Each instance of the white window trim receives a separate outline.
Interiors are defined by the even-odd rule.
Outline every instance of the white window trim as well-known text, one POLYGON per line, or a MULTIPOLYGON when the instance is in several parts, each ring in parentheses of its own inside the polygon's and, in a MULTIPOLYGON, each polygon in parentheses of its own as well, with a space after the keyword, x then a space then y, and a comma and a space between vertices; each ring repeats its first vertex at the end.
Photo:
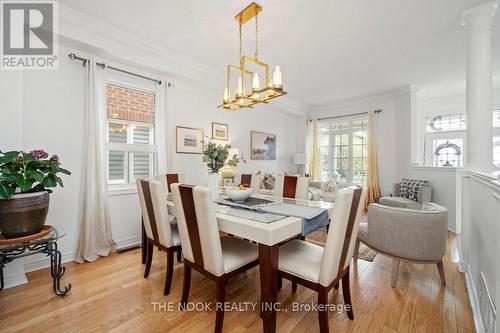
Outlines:
MULTIPOLYGON (((340 117, 333 120, 326 120, 320 121, 320 123, 329 124, 329 131, 328 129, 329 137, 328 158, 331 164, 333 160, 334 135, 341 134, 348 134, 348 138, 349 142, 348 147, 348 180, 345 182, 341 182, 339 178, 336 183, 345 184, 354 184, 353 181, 353 132, 366 131, 367 133, 367 128, 352 128, 352 121, 362 120, 366 120, 369 118, 366 116, 347 116, 345 117, 340 117), (331 130, 331 123, 341 123, 344 122, 351 122, 351 127, 347 129, 331 130)), ((329 179, 333 179, 333 164, 328 170, 328 175, 329 179)), ((321 135, 321 131, 320 133, 317 135, 321 135)))

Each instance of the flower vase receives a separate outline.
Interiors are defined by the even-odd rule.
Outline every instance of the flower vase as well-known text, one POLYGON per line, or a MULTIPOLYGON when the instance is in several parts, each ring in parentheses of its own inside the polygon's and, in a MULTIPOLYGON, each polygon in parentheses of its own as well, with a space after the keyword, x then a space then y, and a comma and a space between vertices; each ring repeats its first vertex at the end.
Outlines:
POLYGON ((208 176, 208 187, 210 190, 212 194, 212 196, 214 200, 219 198, 219 174, 217 173, 209 173, 208 176))

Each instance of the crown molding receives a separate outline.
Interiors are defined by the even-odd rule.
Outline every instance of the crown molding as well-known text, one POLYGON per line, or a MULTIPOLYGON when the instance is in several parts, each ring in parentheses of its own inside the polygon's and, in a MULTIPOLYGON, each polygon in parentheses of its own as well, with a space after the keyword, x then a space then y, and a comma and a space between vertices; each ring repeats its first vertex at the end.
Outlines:
MULTIPOLYGON (((185 79, 196 81, 206 86, 217 88, 222 87, 225 83, 224 70, 219 71, 185 57, 178 56, 171 50, 158 44, 139 33, 120 28, 88 14, 63 4, 59 4, 59 13, 60 23, 59 36, 83 44, 102 51, 104 56, 115 57, 121 61, 139 64, 147 64, 147 69, 155 68, 160 74, 170 76, 178 76, 185 79)), ((271 106, 281 112, 298 116, 304 116, 306 108, 305 104, 295 101, 286 95, 272 102, 271 106)))
POLYGON ((387 92, 385 93, 377 94, 348 99, 339 101, 311 106, 308 110, 308 114, 315 114, 328 111, 364 105, 371 104, 381 103, 389 101, 394 100, 394 92, 387 92))
POLYGON ((492 18, 494 17, 498 7, 498 1, 494 1, 488 2, 471 8, 466 10, 462 12, 459 23, 463 26, 467 26, 470 19, 474 20, 478 23, 482 23, 489 24, 492 22, 492 18))

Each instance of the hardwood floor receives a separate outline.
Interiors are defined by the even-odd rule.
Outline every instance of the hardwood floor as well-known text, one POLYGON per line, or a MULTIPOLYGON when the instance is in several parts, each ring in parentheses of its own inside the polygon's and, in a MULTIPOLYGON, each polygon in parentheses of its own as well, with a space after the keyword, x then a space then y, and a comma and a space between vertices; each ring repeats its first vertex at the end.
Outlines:
MULTIPOLYGON (((28 273, 29 284, 12 288, 0 292, 0 332, 213 332, 215 321, 215 311, 178 311, 182 287, 182 264, 175 262, 172 288, 169 296, 163 296, 163 286, 165 277, 166 253, 155 251, 149 279, 143 279, 144 267, 141 263, 140 249, 119 254, 115 254, 92 263, 67 263, 64 280, 72 283, 73 287, 69 296, 61 298, 51 293, 51 278, 48 269, 28 273), (173 307, 173 311, 154 311, 153 302, 159 302, 163 305, 173 307)), ((471 308, 468 299, 464 277, 457 269, 457 256, 454 236, 449 234, 444 266, 448 285, 442 288, 436 265, 415 265, 401 263, 398 288, 390 288, 391 260, 378 254, 372 263, 361 260, 352 266, 351 289, 355 321, 349 321, 345 313, 329 312, 330 332, 474 332, 471 308)), ((285 280, 278 299, 283 310, 277 313, 278 332, 319 332, 318 317, 315 310, 292 312, 293 302, 304 304, 316 304, 316 293, 299 286, 296 293, 292 294, 290 283, 285 280)), ((243 302, 259 302, 259 273, 257 267, 229 282, 226 291, 226 302, 243 302)), ((248 311, 235 311, 226 312, 224 323, 224 332, 262 332, 262 325, 258 310, 248 305, 248 311)), ((193 271, 190 298, 190 302, 215 302, 216 287, 213 281, 193 271)), ((342 304, 342 295, 334 289, 329 295, 331 303, 342 304)), ((326 235, 324 231, 317 231, 309 238, 316 241, 323 241, 326 235)))

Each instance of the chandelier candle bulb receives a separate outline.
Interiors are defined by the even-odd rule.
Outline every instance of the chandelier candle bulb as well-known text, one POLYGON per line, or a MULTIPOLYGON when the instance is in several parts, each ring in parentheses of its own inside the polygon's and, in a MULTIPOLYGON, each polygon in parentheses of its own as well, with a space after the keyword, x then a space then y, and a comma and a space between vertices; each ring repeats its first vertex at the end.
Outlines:
MULTIPOLYGON (((274 96, 275 92, 273 90, 269 90, 268 93, 269 96, 274 96)), ((273 80, 271 79, 269 83, 269 87, 273 87, 273 80)))
POLYGON ((229 101, 229 92, 227 86, 224 90, 223 100, 225 104, 226 103, 229 101))
POLYGON ((238 80, 238 87, 236 95, 237 98, 242 97, 243 93, 243 82, 241 77, 239 77, 238 80))
POLYGON ((278 89, 282 89, 283 86, 282 81, 282 74, 279 66, 275 66, 275 69, 273 73, 272 83, 272 87, 278 89))
POLYGON ((254 73, 252 77, 252 92, 258 91, 260 88, 260 80, 259 75, 258 73, 254 73))

